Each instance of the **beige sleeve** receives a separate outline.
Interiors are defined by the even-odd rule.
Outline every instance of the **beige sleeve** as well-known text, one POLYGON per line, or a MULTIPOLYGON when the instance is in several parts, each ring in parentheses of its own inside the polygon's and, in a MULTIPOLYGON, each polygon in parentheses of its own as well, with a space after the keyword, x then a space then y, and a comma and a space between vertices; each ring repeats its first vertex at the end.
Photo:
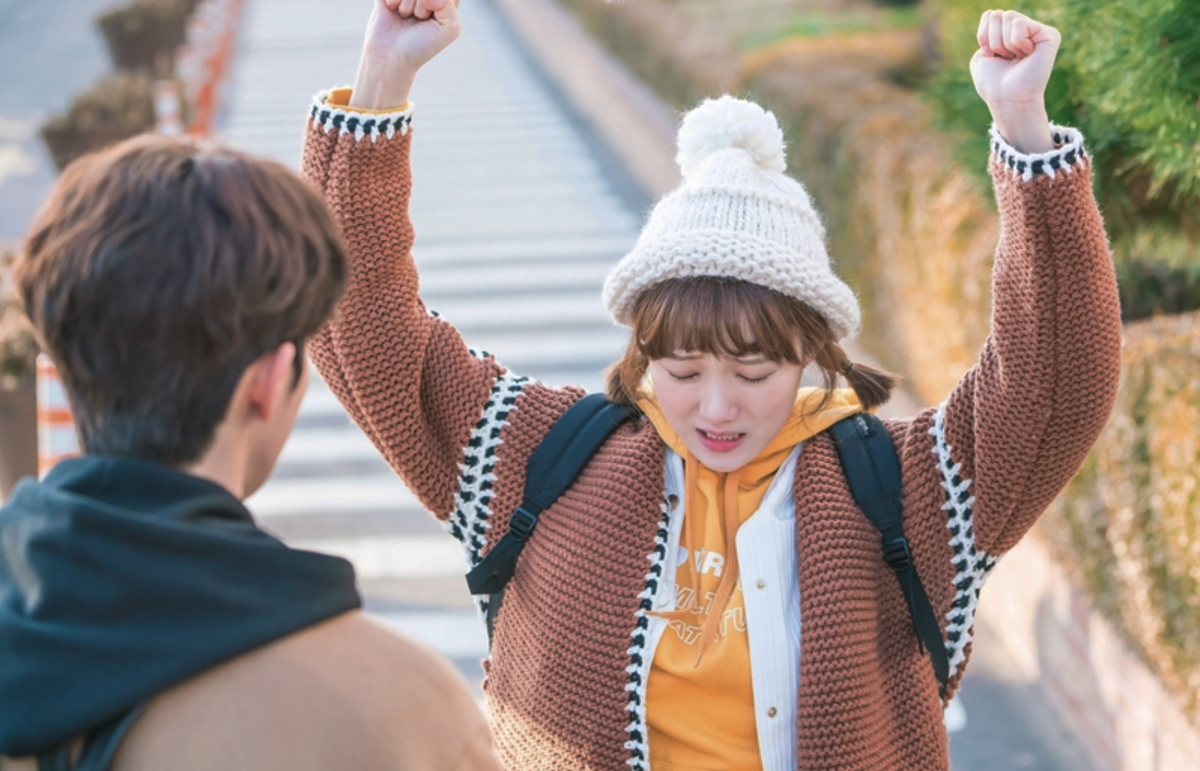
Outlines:
POLYGON ((211 771, 255 771, 278 768, 293 771, 327 771, 334 768, 349 771, 453 771, 468 757, 485 764, 491 744, 491 729, 460 674, 447 659, 426 646, 394 633, 357 610, 303 631, 221 665, 158 696, 127 736, 113 765, 113 771, 211 771))
POLYGON ((472 742, 466 747, 462 756, 452 771, 503 771, 503 768, 494 750, 493 741, 479 739, 472 742))

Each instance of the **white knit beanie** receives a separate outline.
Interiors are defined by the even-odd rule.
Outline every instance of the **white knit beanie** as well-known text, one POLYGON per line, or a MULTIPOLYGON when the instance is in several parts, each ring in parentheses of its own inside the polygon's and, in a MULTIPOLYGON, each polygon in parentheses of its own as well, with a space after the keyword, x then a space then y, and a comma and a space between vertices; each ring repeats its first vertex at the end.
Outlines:
POLYGON ((729 277, 765 286, 806 303, 828 321, 839 339, 857 334, 861 313, 854 293, 833 271, 825 245, 825 230, 803 185, 786 175, 783 135, 773 114, 753 103, 727 96, 707 100, 684 117, 679 133, 677 161, 684 177, 680 185, 657 202, 633 249, 608 273, 603 292, 604 304, 617 323, 630 327, 636 302, 644 291, 663 280, 686 277, 729 277))

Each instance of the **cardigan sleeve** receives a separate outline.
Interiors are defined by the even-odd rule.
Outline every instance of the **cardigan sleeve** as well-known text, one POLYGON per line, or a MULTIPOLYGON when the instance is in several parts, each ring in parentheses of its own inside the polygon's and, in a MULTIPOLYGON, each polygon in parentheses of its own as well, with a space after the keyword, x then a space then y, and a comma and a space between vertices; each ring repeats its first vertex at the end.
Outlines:
POLYGON ((509 442, 506 461, 516 472, 508 486, 523 484, 523 469, 528 453, 561 412, 583 393, 577 389, 550 389, 506 371, 491 356, 469 349, 453 326, 426 309, 419 295, 419 278, 412 252, 415 235, 408 211, 413 182, 410 167, 412 108, 367 114, 343 108, 327 91, 316 98, 306 127, 302 174, 319 188, 341 225, 351 267, 351 283, 333 318, 310 342, 310 354, 320 373, 357 424, 427 509, 434 513, 477 559, 486 539, 486 519, 496 477, 497 451, 521 401, 523 442, 509 442))
POLYGON ((1121 321, 1115 274, 1101 217, 1091 189, 1091 164, 1078 131, 1056 128, 1058 150, 1039 157, 1018 154, 993 131, 991 168, 1001 220, 1001 234, 995 261, 992 330, 977 365, 967 373, 938 412, 931 430, 948 497, 956 500, 966 493, 972 499, 976 549, 999 556, 1013 547, 1077 471, 1108 420, 1115 401, 1120 377, 1121 321))
POLYGON ((944 625, 956 686, 966 660, 980 588, 1000 557, 1017 543, 1078 470, 1110 416, 1120 380, 1121 321, 1115 274, 1103 225, 1091 188, 1091 164, 1078 131, 1055 127, 1056 151, 1036 156, 1020 155, 993 131, 990 163, 1001 226, 993 273, 992 329, 975 366, 966 373, 942 405, 894 428, 903 463, 906 525, 920 572, 944 625))

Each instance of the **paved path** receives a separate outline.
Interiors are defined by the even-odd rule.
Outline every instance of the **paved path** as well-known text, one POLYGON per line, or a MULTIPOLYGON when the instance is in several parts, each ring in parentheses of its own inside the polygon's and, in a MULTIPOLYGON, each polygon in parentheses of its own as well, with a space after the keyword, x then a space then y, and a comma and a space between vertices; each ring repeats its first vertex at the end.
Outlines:
MULTIPOLYGON (((459 327, 470 344, 493 352, 513 370, 555 384, 569 382, 600 388, 600 370, 618 355, 624 336, 609 325, 598 299, 599 286, 609 266, 633 241, 647 202, 591 130, 550 87, 485 0, 463 3, 464 36, 422 73, 414 93, 417 110, 414 152, 416 249, 425 300, 459 327)), ((465 589, 460 549, 413 499, 319 381, 315 381, 272 482, 249 503, 262 522, 295 545, 343 554, 355 562, 370 612, 442 649, 476 685, 487 641, 465 589)), ((369 3, 364 0, 250 0, 223 138, 239 146, 296 165, 300 151, 300 130, 312 92, 351 81, 369 3)), ((1031 703, 1031 689, 1006 682, 1003 651, 978 656, 962 698, 971 714, 968 727, 953 737, 955 771, 1080 771, 1062 751, 1068 744, 1044 710, 1031 703)))

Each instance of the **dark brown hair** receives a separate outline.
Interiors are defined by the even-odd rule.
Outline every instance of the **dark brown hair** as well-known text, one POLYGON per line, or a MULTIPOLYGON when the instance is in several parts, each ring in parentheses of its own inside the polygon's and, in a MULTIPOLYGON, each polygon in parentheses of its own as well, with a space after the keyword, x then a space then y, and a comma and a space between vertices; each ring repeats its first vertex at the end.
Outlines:
POLYGON ((34 221, 17 268, 17 280, 25 308, 61 374, 85 451, 95 454, 135 456, 173 465, 197 461, 209 447, 243 372, 255 359, 289 341, 298 347, 296 374, 301 372, 304 342, 329 318, 347 283, 348 267, 339 229, 317 190, 284 166, 197 139, 141 136, 69 165, 34 221))
POLYGON ((638 300, 633 316, 633 330, 624 357, 609 369, 607 395, 612 401, 632 405, 651 360, 669 357, 680 351, 735 358, 758 354, 774 362, 806 366, 815 363, 823 375, 826 396, 817 409, 824 407, 842 376, 868 410, 887 402, 896 384, 896 377, 882 370, 851 361, 824 318, 801 301, 765 287, 744 281, 714 277, 669 279, 652 286, 638 300))

